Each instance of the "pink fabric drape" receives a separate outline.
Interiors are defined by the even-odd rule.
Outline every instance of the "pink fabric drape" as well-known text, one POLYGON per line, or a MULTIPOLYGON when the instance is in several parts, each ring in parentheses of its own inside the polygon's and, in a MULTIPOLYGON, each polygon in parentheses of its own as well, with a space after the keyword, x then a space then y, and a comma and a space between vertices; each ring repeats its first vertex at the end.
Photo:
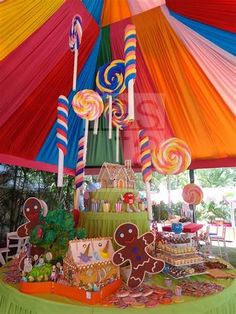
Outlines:
POLYGON ((165 0, 147 0, 149 1, 141 0, 128 0, 129 7, 132 14, 133 15, 135 15, 151 9, 159 6, 165 4, 165 0))
POLYGON ((236 115, 236 82, 235 78, 236 68, 236 59, 230 54, 206 39, 183 24, 170 15, 167 7, 163 5, 162 11, 165 16, 174 30, 178 35, 184 43, 193 56, 216 89, 222 97, 232 112, 236 115))
MULTIPOLYGON (((139 164, 139 146, 138 129, 145 129, 151 141, 151 146, 156 145, 161 141, 172 136, 173 134, 165 113, 164 104, 165 99, 155 88, 152 81, 138 45, 136 53, 137 60, 136 64, 137 68, 137 78, 134 85, 135 99, 135 121, 126 129, 122 132, 123 154, 125 159, 131 159, 134 166, 139 164)), ((127 24, 132 24, 131 20, 124 20, 119 22, 115 23, 110 26, 110 31, 112 55, 113 59, 124 59, 124 29, 127 24)), ((119 97, 121 100, 127 102, 127 91, 119 97)))
POLYGON ((0 127, 13 114, 26 99, 39 85, 62 58, 69 49, 68 42, 68 36, 72 18, 76 12, 80 12, 80 14, 84 20, 83 29, 87 25, 89 20, 87 11, 81 2, 76 0, 70 0, 65 2, 59 10, 39 29, 5 59, 1 62, 0 69, 1 98, 0 115, 0 127))

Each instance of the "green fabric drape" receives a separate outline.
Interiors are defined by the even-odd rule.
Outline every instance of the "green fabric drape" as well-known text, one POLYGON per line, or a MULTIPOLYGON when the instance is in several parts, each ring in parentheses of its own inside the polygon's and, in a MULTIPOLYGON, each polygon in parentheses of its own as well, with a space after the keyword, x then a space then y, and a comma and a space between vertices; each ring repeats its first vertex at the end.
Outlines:
MULTIPOLYGON (((115 163, 116 157, 116 142, 115 138, 116 134, 114 127, 113 130, 112 139, 108 139, 108 122, 102 114, 99 120, 98 134, 96 135, 93 134, 93 121, 89 126, 88 144, 87 153, 87 159, 86 166, 89 167, 93 166, 94 167, 98 167, 102 165, 104 161, 115 163)), ((97 62, 97 69, 104 64, 112 60, 112 56, 110 42, 110 27, 108 26, 101 29, 102 35, 100 49, 97 62)), ((120 146, 120 163, 124 162, 123 161, 121 149, 121 144, 120 146)))
POLYGON ((146 212, 134 213, 124 213, 126 212, 118 213, 108 213, 102 212, 98 213, 88 212, 80 212, 79 226, 77 227, 82 227, 86 229, 89 237, 104 237, 108 236, 113 237, 114 232, 119 225, 123 223, 131 222, 137 225, 139 230, 140 235, 145 232, 149 231, 149 226, 146 212))

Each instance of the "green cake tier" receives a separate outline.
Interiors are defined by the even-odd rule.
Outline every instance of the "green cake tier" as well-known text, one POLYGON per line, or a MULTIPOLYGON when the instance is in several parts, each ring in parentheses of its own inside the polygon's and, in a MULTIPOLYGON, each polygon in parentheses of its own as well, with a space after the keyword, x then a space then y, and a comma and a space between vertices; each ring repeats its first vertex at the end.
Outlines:
MULTIPOLYGON (((90 193, 90 202, 89 206, 91 211, 91 204, 92 200, 99 201, 105 201, 109 203, 110 203, 110 210, 111 212, 115 212, 115 205, 121 198, 125 193, 129 192, 133 193, 137 198, 138 194, 138 191, 133 189, 129 189, 111 188, 103 188, 96 191, 90 193)), ((124 203, 122 203, 122 211, 125 211, 126 209, 126 204, 124 203)), ((136 208, 138 206, 138 202, 136 201, 135 200, 135 204, 136 208)), ((102 207, 100 205, 99 211, 102 211, 102 207)))

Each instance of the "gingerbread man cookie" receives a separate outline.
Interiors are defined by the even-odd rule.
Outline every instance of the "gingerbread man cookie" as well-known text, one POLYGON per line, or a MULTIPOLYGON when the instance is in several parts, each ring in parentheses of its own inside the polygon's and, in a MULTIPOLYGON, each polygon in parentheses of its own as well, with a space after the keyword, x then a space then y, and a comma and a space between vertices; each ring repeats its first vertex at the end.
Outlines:
POLYGON ((122 264, 127 261, 130 261, 131 271, 128 280, 127 285, 133 288, 139 286, 143 281, 146 273, 158 273, 162 271, 165 265, 164 261, 156 259, 149 255, 147 251, 147 247, 154 242, 154 236, 150 231, 140 236, 136 225, 131 223, 126 223, 120 225, 116 230, 114 236, 115 240, 118 245, 122 246, 122 248, 115 252, 112 259, 114 264, 118 266, 122 264))
POLYGON ((47 212, 47 206, 45 202, 36 198, 32 197, 29 197, 25 202, 23 208, 23 213, 27 220, 27 222, 19 227, 17 230, 17 235, 20 237, 26 237, 30 236, 32 229, 38 224, 40 224, 40 215, 41 211, 44 216, 46 216, 47 212))

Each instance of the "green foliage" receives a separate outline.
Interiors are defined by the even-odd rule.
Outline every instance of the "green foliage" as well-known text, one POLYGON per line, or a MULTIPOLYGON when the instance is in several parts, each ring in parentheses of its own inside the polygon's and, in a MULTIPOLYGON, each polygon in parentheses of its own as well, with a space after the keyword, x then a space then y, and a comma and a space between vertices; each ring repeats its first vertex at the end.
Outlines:
MULTIPOLYGON (((160 183, 164 180, 165 180, 165 177, 156 172, 154 172, 152 176, 151 185, 151 191, 158 191, 160 183)), ((144 191, 145 189, 145 183, 143 181, 142 173, 137 173, 135 174, 136 184, 136 189, 140 191, 144 191)))
POLYGON ((215 169, 204 170, 204 169, 194 171, 196 172, 196 177, 202 187, 216 187, 235 186, 236 184, 236 168, 217 168, 215 169))
POLYGON ((168 219, 168 206, 162 201, 161 200, 160 204, 156 204, 152 206, 153 212, 153 217, 155 221, 159 222, 164 221, 168 219))
POLYGON ((52 271, 52 265, 48 263, 43 264, 45 265, 39 266, 34 266, 33 268, 27 275, 28 279, 29 277, 33 277, 35 281, 36 281, 38 277, 42 276, 42 277, 46 276, 49 277, 52 271))
POLYGON ((217 203, 213 201, 212 201, 209 203, 202 202, 202 204, 198 206, 196 212, 196 216, 197 220, 204 221, 212 222, 213 221, 217 218, 221 218, 227 221, 231 220, 230 219, 230 210, 228 205, 227 202, 223 201, 217 203))
POLYGON ((46 217, 41 216, 41 224, 36 226, 33 230, 30 239, 31 243, 43 247, 48 251, 51 251, 54 259, 62 257, 65 255, 67 249, 67 245, 69 241, 77 237, 81 239, 85 237, 86 233, 84 229, 75 230, 74 225, 74 221, 73 214, 61 209, 53 210, 49 211, 46 217), (42 237, 37 236, 40 234, 39 232, 40 227, 42 230, 42 237))
POLYGON ((88 238, 87 237, 87 231, 83 228, 81 228, 77 230, 77 238, 82 239, 88 238))

